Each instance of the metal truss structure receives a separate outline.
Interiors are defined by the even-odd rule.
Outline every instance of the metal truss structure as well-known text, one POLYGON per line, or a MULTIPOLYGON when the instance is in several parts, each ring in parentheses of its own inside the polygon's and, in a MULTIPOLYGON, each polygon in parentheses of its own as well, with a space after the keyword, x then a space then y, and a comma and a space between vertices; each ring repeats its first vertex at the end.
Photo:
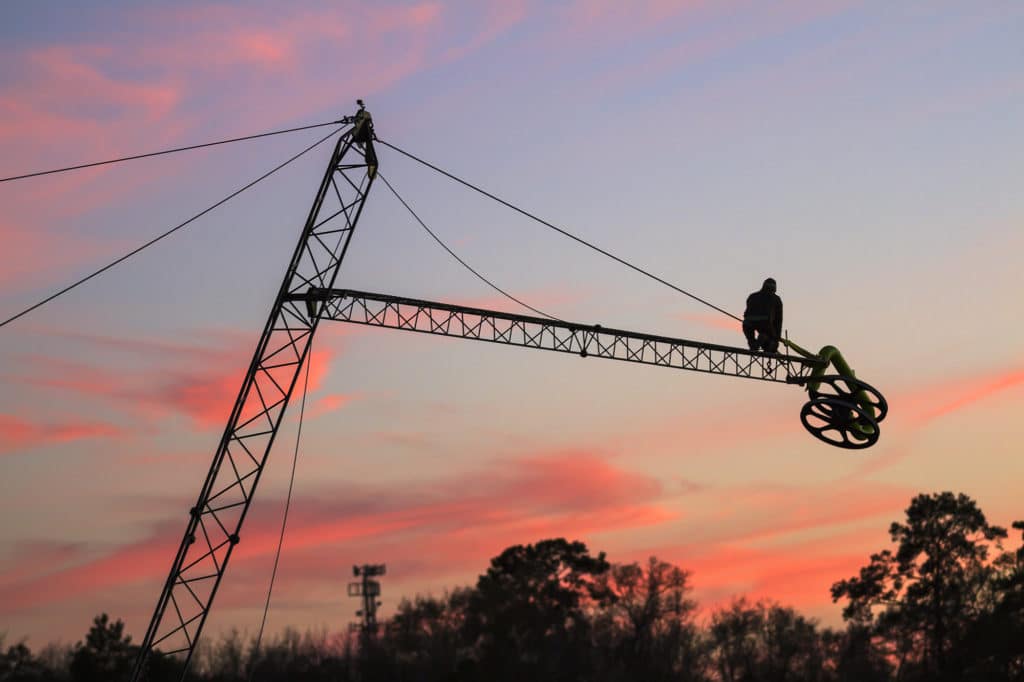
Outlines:
POLYGON ((802 383, 822 364, 819 360, 800 356, 761 353, 739 348, 622 330, 429 301, 342 289, 328 290, 310 289, 304 294, 295 296, 293 300, 307 301, 307 319, 324 319, 438 335, 478 340, 507 345, 548 350, 709 373, 775 382, 802 383))
POLYGON ((186 528, 141 647, 131 680, 142 680, 147 674, 147 663, 154 652, 183 656, 185 674, 233 550, 241 538, 240 531, 319 321, 306 315, 304 306, 294 299, 311 288, 320 289, 332 287, 376 173, 376 158, 358 115, 343 121, 354 125, 343 132, 336 145, 300 237, 195 505, 189 512, 186 528))
MULTIPOLYGON (((348 125, 335 147, 195 505, 190 509, 186 528, 141 646, 132 681, 145 680, 153 653, 178 654, 183 660, 183 680, 234 548, 241 539, 241 528, 320 320, 325 319, 530 348, 765 381, 807 385, 813 397, 800 416, 806 428, 821 439, 839 447, 866 448, 877 440, 877 425, 888 409, 880 393, 854 378, 851 369, 841 376, 822 376, 828 362, 820 356, 758 353, 741 348, 423 300, 333 288, 377 170, 370 115, 361 108, 357 115, 343 120, 348 125)), ((366 576, 383 574, 383 566, 364 566, 356 596, 364 597, 364 630, 376 625, 376 600, 380 585, 366 576)))
POLYGON ((360 619, 359 624, 351 623, 352 629, 358 631, 363 643, 376 636, 378 630, 377 609, 382 603, 377 599, 381 594, 381 582, 373 578, 384 576, 386 572, 386 564, 365 564, 353 566, 353 576, 362 579, 357 582, 349 582, 347 589, 348 597, 356 597, 361 599, 361 608, 355 612, 360 619))

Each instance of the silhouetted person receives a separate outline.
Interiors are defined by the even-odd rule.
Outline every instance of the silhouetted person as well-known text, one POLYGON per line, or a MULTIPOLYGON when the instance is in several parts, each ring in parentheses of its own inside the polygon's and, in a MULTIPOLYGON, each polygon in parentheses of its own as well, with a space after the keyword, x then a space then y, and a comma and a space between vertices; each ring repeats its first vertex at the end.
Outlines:
POLYGON ((364 148, 364 156, 370 178, 375 176, 378 164, 377 157, 373 145, 374 133, 372 117, 365 107, 363 102, 360 98, 357 102, 359 109, 353 120, 353 127, 352 138, 354 142, 362 144, 364 148))
POLYGON ((776 281, 772 278, 768 278, 764 282, 760 290, 749 295, 747 299, 742 328, 751 351, 761 350, 774 353, 778 351, 778 347, 782 334, 783 305, 781 299, 776 293, 776 281))

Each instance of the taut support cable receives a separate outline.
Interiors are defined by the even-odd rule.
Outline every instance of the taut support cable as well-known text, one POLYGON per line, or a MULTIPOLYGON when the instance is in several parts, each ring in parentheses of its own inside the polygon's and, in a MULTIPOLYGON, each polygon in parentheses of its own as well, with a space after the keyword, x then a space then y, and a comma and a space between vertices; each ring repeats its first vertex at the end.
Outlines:
POLYGON ((342 124, 344 121, 332 121, 315 124, 227 139, 152 152, 128 156, 102 161, 88 163, 0 178, 0 183, 59 173, 157 156, 214 146, 301 131, 325 126, 342 124))
POLYGON ((521 208, 445 170, 426 161, 383 140, 377 140, 382 144, 407 157, 469 188, 575 241, 639 273, 713 309, 735 320, 742 322, 741 318, 705 300, 630 262, 521 208))
POLYGON ((192 216, 183 222, 157 236, 122 256, 95 271, 50 295, 0 323, 1 328, 36 309, 66 293, 117 265, 177 231, 185 227, 277 172, 337 134, 342 129, 338 128, 330 133, 252 181, 241 187, 222 199, 192 216))

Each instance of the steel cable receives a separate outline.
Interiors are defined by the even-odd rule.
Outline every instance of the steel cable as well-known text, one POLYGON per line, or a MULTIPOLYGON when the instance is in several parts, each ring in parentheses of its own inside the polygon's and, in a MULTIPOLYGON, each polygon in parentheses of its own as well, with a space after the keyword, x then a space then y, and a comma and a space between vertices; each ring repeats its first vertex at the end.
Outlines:
POLYGON ((75 288, 133 256, 159 241, 185 227, 288 165, 315 148, 339 132, 343 128, 338 128, 319 140, 262 175, 215 203, 179 224, 86 276, 50 295, 0 323, 1 328, 75 288))
POLYGON ((428 227, 418 215, 399 194, 383 175, 379 174, 383 181, 399 201, 427 233, 447 252, 469 271, 486 284, 499 293, 518 304, 543 317, 558 321, 563 321, 558 318, 542 311, 524 302, 496 285, 480 273, 459 256, 435 233, 428 227))
POLYGON ((250 667, 248 682, 252 682, 254 678, 256 665, 256 657, 260 647, 268 614, 273 589, 279 564, 290 507, 300 447, 302 429, 309 383, 310 367, 312 360, 312 338, 311 336, 305 359, 305 377, 292 466, 280 532, 260 627, 250 657, 250 667))
POLYGON ((382 140, 377 140, 382 144, 407 157, 479 193, 595 251, 639 273, 713 309, 735 320, 742 322, 742 319, 718 306, 685 290, 650 272, 625 260, 594 244, 555 225, 451 173, 389 143, 382 140))
POLYGON ((128 156, 102 161, 88 163, 0 178, 0 183, 88 168, 174 153, 260 138, 305 130, 342 123, 342 121, 327 122, 227 139, 158 151, 128 156))

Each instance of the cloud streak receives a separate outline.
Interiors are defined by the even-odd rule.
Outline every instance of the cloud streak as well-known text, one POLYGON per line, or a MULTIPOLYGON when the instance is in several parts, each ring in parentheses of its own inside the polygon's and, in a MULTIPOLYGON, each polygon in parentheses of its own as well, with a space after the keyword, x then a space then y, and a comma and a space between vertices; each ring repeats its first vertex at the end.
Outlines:
MULTIPOLYGON (((158 420, 173 414, 185 414, 199 428, 209 428, 225 423, 245 374, 250 342, 242 342, 242 334, 197 334, 196 344, 180 344, 144 339, 112 338, 82 335, 78 337, 106 350, 134 354, 154 363, 139 371, 128 371, 107 365, 89 364, 36 355, 27 358, 26 363, 33 371, 9 375, 5 377, 27 385, 68 391, 86 397, 103 399, 137 416, 158 420)), ((324 344, 311 350, 309 391, 316 392, 331 369, 337 352, 332 346, 324 344)), ((336 409, 343 404, 336 398, 323 398, 336 409)), ((115 355, 122 362, 124 355, 115 355)))
POLYGON ((39 422, 27 420, 13 415, 0 414, 0 455, 22 454, 26 451, 49 445, 99 438, 114 438, 126 435, 126 431, 112 424, 99 421, 69 421, 39 422))
POLYGON ((1024 369, 1012 368, 979 376, 966 378, 933 386, 923 391, 916 391, 905 397, 905 405, 908 410, 911 422, 914 426, 921 427, 933 421, 972 407, 997 395, 1024 385, 1024 369))
MULTIPOLYGON (((300 560, 289 562, 300 576, 321 571, 326 547, 347 561, 356 547, 382 543, 391 543, 393 564, 418 566, 420 574, 442 574, 457 570, 472 570, 501 548, 526 537, 573 536, 660 524, 675 516, 662 502, 662 485, 655 479, 616 467, 593 452, 564 452, 507 461, 485 471, 386 490, 352 489, 341 495, 337 492, 294 507, 286 540, 286 552, 300 560)), ((155 581, 167 568, 182 529, 177 520, 158 524, 147 538, 112 549, 99 557, 88 557, 83 553, 52 572, 22 579, 0 576, 0 610, 9 613, 136 582, 155 581)), ((276 550, 277 522, 271 518, 281 502, 263 500, 255 511, 236 553, 236 567, 268 556, 276 550)))

